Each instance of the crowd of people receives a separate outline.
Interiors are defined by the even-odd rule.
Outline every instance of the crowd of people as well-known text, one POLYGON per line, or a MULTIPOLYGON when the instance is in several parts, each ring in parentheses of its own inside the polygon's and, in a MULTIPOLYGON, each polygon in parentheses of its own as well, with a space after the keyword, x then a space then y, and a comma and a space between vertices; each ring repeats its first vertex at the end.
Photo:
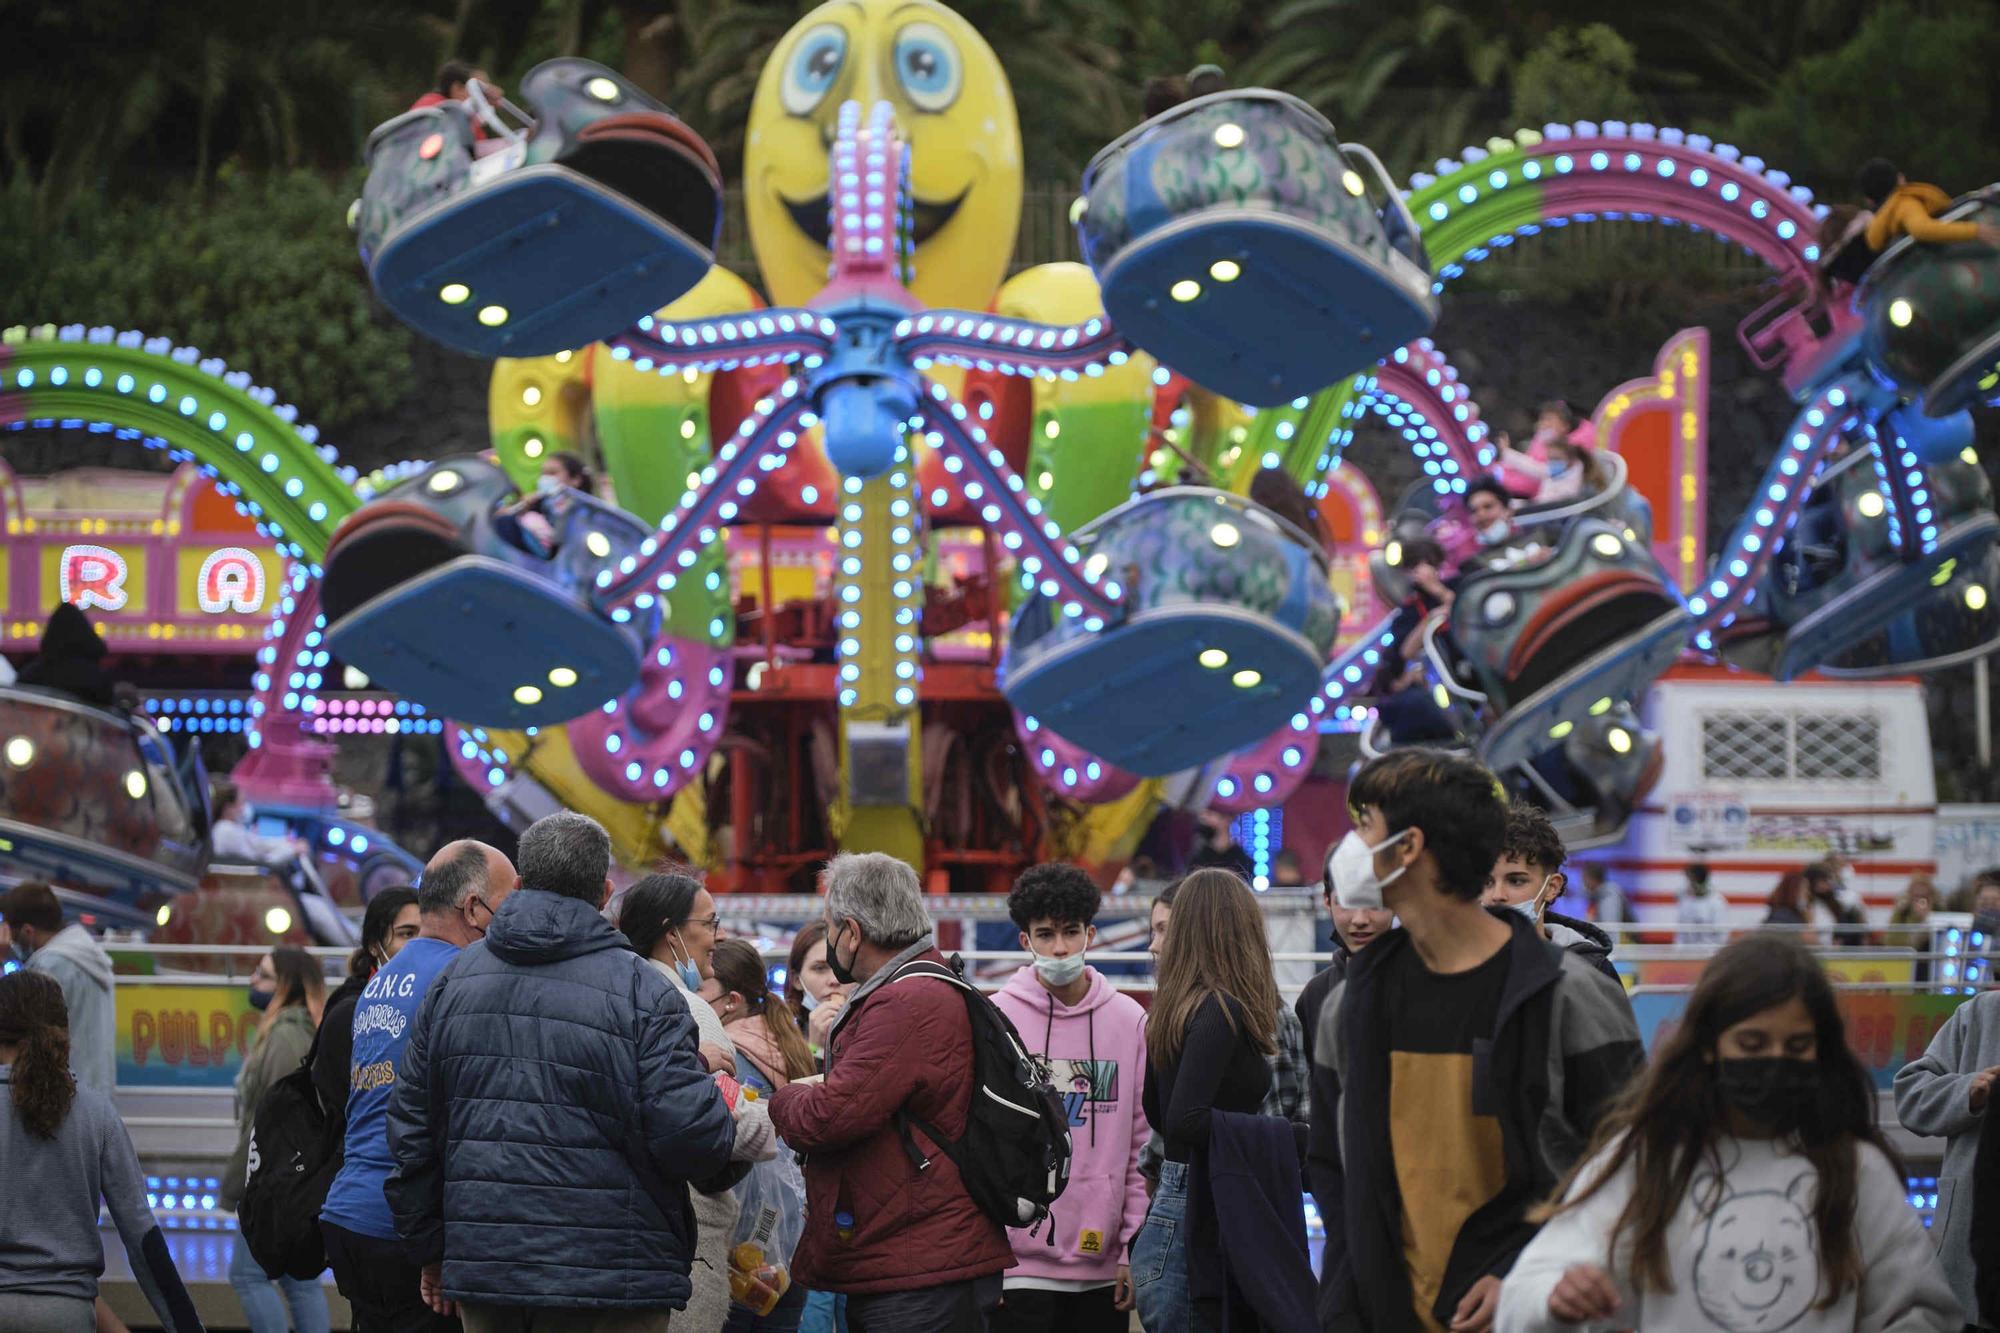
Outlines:
MULTIPOLYGON (((1915 1214, 1823 970, 1796 938, 1760 931, 1720 947, 1648 1060, 1604 931, 1554 907, 1568 893, 1568 853, 1543 812, 1506 799, 1488 770, 1442 751, 1400 750, 1364 766, 1348 789, 1353 828, 1328 857, 1322 886, 1336 953, 1290 1005, 1279 998, 1262 909, 1226 852, 1174 882, 1151 906, 1156 988, 1146 1008, 1091 964, 1101 890, 1078 866, 1041 864, 1020 876, 1007 903, 1029 962, 984 1000, 943 955, 914 869, 879 853, 837 855, 822 872, 823 916, 795 936, 779 992, 755 946, 730 937, 698 875, 656 872, 613 894, 610 837, 586 815, 559 812, 523 832, 514 858, 476 841, 440 849, 415 888, 378 894, 338 988, 302 950, 274 949, 250 978, 260 1031, 239 1074, 240 1138, 222 1178, 226 1205, 255 1190, 275 1087, 295 1071, 310 1079, 337 1145, 316 1215, 322 1255, 360 1330, 1047 1330, 1368 1329, 1954 1329, 1994 1313, 2000 1226, 1990 1226, 2000 1151, 1982 1144, 2000 1064, 2000 992, 1966 1000, 1894 1086, 1903 1126, 1948 1139, 1932 1235, 1915 1214), (1065 1139, 1060 1183, 1040 1207, 1009 1214, 992 1199, 996 1031, 1024 1053, 1065 1139), (1326 1228, 1318 1275, 1307 1250, 1302 1188, 1326 1228)), ((164 1328, 199 1327, 146 1204, 136 1157, 109 1099, 109 961, 42 885, 0 899, 26 968, 0 981, 0 1058, 8 1187, 39 1206, 0 1210, 0 1328, 99 1328, 97 1209, 103 1199, 164 1328)), ((253 1331, 328 1327, 322 1282, 263 1269, 239 1237, 229 1275, 253 1331)), ((1586 886, 1595 905, 1618 891, 1601 876, 1586 886)))

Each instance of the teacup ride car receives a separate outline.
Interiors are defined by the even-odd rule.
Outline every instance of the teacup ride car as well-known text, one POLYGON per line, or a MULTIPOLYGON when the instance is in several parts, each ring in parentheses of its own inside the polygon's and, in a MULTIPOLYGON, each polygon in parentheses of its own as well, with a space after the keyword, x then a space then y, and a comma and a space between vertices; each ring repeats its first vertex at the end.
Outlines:
POLYGON ((721 221, 722 189, 719 167, 709 146, 664 106, 615 73, 586 60, 565 57, 538 64, 523 80, 522 97, 537 114, 526 128, 508 128, 475 82, 467 98, 407 112, 374 130, 366 149, 369 172, 356 217, 360 253, 378 295, 402 321, 435 340, 477 357, 534 357, 580 347, 622 331, 691 289, 711 266, 721 221))
POLYGON ((1995 544, 2000 535, 1990 482, 1978 464, 1956 456, 1926 467, 1919 480, 1937 529, 1928 551, 1919 550, 1915 534, 1902 534, 1865 450, 1818 483, 1828 499, 1811 505, 1762 582, 1765 622, 1783 634, 1772 674, 1787 680, 1824 665, 1845 674, 1887 674, 1922 669, 1926 663, 1968 660, 1992 648, 2000 624, 1993 609, 1995 544))
POLYGON ((634 558, 653 527, 585 493, 567 489, 545 503, 554 532, 552 547, 543 549, 524 529, 513 540, 497 520, 516 497, 515 485, 494 462, 469 455, 432 463, 347 517, 328 542, 321 593, 332 651, 386 688, 439 714, 473 725, 518 729, 563 723, 624 693, 638 679, 641 654, 657 636, 660 608, 599 610, 591 596, 621 558, 634 558))
POLYGON ((1693 625, 1685 604, 1647 546, 1625 530, 1589 517, 1570 521, 1551 548, 1531 546, 1486 553, 1462 575, 1448 619, 1450 640, 1470 670, 1489 716, 1478 742, 1480 758, 1496 769, 1514 768, 1562 741, 1587 722, 1638 696, 1680 656, 1693 625))
MULTIPOLYGON (((1904 237, 1888 247, 1866 272, 1855 296, 1864 317, 1863 348, 1873 374, 1938 418, 1975 404, 2000 402, 2000 249, 1978 240, 1937 244, 1904 237)), ((1961 197, 1939 220, 2000 224, 2000 186, 1989 186, 1977 193, 1961 197)))
POLYGON ((0 880, 37 879, 130 905, 195 888, 206 860, 204 794, 183 785, 171 749, 144 716, 91 706, 61 692, 17 685, 0 688, 0 880))
POLYGON ((1269 738, 1304 706, 1317 688, 1335 636, 1339 612, 1323 549, 1304 532, 1241 496, 1203 488, 1174 487, 1139 496, 1071 534, 1094 578, 1107 576, 1123 588, 1119 615, 1096 629, 1062 603, 1053 580, 1039 586, 1016 611, 1002 673, 1002 691, 1014 708, 1104 763, 1147 777, 1175 773, 1269 738))
POLYGON ((1099 151, 1086 171, 1075 215, 1084 256, 1101 283, 1104 309, 1122 333, 1164 363, 1217 393, 1264 407, 1310 393, 1387 355, 1432 327, 1438 314, 1429 265, 1414 221, 1374 155, 1362 145, 1340 143, 1330 122, 1295 96, 1253 88, 1199 97, 1156 116, 1099 151))

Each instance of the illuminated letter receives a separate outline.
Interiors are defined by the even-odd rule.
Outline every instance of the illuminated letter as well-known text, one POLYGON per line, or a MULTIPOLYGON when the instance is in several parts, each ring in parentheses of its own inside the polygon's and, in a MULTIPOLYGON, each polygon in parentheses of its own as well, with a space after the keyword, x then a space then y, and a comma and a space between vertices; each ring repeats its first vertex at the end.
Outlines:
POLYGON ((62 599, 86 610, 96 607, 109 611, 119 611, 127 605, 127 595, 123 586, 127 573, 126 561, 114 551, 95 545, 72 545, 63 551, 60 573, 62 599))
POLYGON ((240 547, 226 547, 212 552, 204 561, 199 573, 197 593, 201 609, 208 614, 253 614, 261 609, 265 596, 263 567, 253 552, 240 547))

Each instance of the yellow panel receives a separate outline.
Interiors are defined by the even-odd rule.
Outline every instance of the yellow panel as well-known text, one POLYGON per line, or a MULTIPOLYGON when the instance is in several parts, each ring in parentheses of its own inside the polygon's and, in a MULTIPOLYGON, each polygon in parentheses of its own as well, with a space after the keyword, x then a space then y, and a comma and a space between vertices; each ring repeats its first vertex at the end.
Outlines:
POLYGON ((51 544, 41 547, 41 610, 38 614, 42 619, 62 601, 62 568, 65 552, 80 547, 108 550, 123 560, 127 571, 118 587, 124 597, 123 604, 110 609, 93 599, 86 611, 110 610, 122 614, 142 614, 148 610, 146 603, 147 549, 139 546, 81 541, 69 546, 51 544))

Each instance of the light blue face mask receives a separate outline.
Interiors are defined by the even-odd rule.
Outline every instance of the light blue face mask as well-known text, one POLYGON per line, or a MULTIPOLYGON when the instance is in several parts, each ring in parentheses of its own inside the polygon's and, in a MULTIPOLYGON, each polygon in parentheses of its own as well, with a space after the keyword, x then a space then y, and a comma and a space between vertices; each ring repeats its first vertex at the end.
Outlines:
POLYGON ((539 493, 546 495, 552 495, 564 489, 564 483, 558 478, 546 474, 538 476, 535 487, 539 493))
POLYGON ((703 978, 697 965, 688 958, 681 956, 681 949, 677 940, 674 945, 677 958, 673 965, 675 971, 689 992, 698 991, 703 982, 703 978))
POLYGON ((801 1007, 804 1012, 809 1013, 818 1008, 819 1002, 810 992, 801 990, 801 1007))

